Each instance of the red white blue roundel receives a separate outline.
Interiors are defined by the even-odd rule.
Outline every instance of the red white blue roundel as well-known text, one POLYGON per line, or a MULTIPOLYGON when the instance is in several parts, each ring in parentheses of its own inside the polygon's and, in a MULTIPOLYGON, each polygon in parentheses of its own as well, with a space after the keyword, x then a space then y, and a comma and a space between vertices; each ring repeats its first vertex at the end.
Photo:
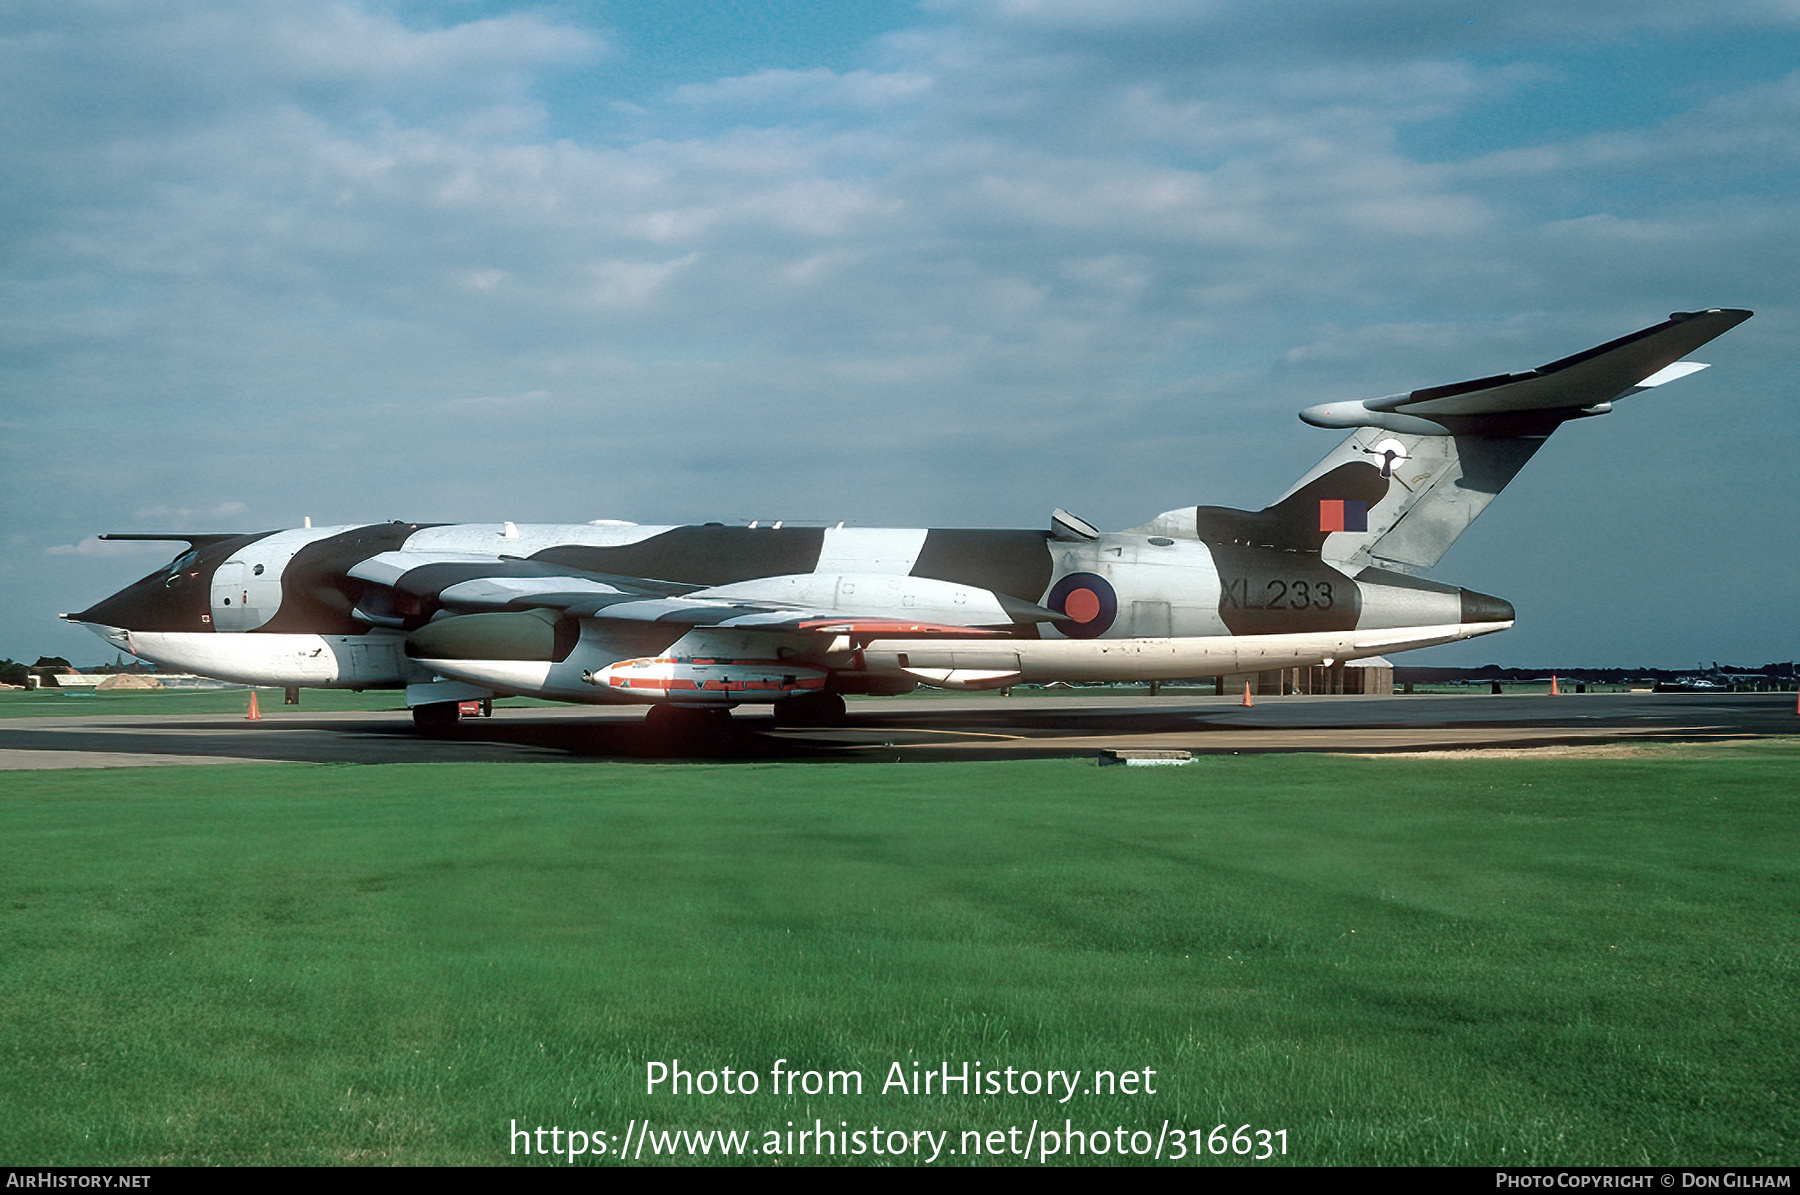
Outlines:
POLYGON ((1062 613, 1066 616, 1053 624, 1063 634, 1072 638, 1093 638, 1104 634, 1114 623, 1118 609, 1117 596, 1109 582, 1100 576, 1089 573, 1073 573, 1062 578, 1051 590, 1046 600, 1047 607, 1062 613))

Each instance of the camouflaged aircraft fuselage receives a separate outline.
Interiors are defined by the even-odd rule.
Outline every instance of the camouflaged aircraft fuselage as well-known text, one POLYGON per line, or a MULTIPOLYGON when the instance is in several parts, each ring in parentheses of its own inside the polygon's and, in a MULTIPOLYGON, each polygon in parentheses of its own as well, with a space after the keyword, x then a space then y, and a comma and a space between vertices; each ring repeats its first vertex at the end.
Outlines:
POLYGON ((1354 433, 1264 511, 1184 506, 1127 531, 1104 532, 1059 509, 1045 530, 921 530, 848 527, 583 524, 369 524, 252 533, 136 533, 108 537, 184 540, 190 548, 167 566, 69 619, 156 665, 253 685, 404 689, 415 712, 452 715, 457 701, 497 695, 725 708, 748 701, 817 708, 843 694, 904 692, 918 685, 976 690, 1047 681, 1162 680, 1328 664, 1471 638, 1513 625, 1508 602, 1422 577, 1562 422, 1608 412, 1613 401, 1701 368, 1679 358, 1748 317, 1746 310, 1695 311, 1536 370, 1306 410, 1304 420, 1354 433))

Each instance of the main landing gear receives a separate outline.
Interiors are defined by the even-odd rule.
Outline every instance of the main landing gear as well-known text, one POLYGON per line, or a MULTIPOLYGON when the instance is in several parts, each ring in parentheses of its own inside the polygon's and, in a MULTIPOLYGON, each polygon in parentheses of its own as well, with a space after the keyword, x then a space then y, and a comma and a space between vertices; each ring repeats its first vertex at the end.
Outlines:
POLYGON ((459 720, 464 717, 492 718, 492 698, 427 703, 411 707, 416 731, 428 737, 448 737, 454 730, 459 720))
POLYGON ((430 703, 413 706, 411 711, 416 731, 427 737, 438 738, 448 737, 454 730, 460 718, 459 702, 451 701, 430 703))
POLYGON ((844 699, 836 693, 821 692, 783 700, 774 704, 774 717, 777 727, 832 727, 845 725, 847 719, 844 699))
POLYGON ((728 707, 712 707, 659 704, 650 707, 645 716, 645 728, 652 736, 675 739, 694 739, 711 738, 724 733, 730 728, 730 711, 728 707))

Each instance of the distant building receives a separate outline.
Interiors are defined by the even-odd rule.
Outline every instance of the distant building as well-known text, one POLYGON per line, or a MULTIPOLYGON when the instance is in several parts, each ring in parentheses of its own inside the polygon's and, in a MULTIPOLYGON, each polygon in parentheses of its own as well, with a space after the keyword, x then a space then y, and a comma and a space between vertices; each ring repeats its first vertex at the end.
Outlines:
POLYGON ((1382 656, 1327 666, 1302 667, 1227 675, 1219 678, 1216 691, 1221 695, 1232 695, 1242 692, 1245 685, 1257 696, 1276 696, 1296 694, 1391 696, 1394 690, 1394 669, 1392 663, 1382 656))

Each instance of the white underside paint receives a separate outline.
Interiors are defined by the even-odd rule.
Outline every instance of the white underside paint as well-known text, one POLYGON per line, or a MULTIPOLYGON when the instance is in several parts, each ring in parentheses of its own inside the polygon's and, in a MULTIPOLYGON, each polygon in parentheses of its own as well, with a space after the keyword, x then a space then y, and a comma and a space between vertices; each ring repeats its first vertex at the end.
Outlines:
POLYGON ((1006 687, 1019 681, 1021 674, 1018 670, 957 668, 905 668, 904 673, 928 686, 957 690, 980 690, 1006 687))
MULTIPOLYGON (((413 662, 435 675, 469 683, 503 695, 552 696, 546 690, 553 665, 549 661, 420 659, 413 662)), ((561 692, 554 694, 557 699, 564 699, 561 692)))
POLYGON ((1011 674, 1006 680, 990 680, 988 684, 1043 683, 1051 681, 1164 680, 1315 665, 1452 642, 1504 630, 1513 623, 1501 622, 1300 634, 1152 639, 996 640, 989 642, 938 639, 878 640, 862 653, 869 673, 938 683, 931 674, 943 669, 947 687, 981 687, 979 673, 1011 674), (957 673, 970 674, 966 683, 957 673))
MULTIPOLYGON (((243 684, 339 688, 396 688, 409 680, 430 679, 405 660, 402 636, 375 632, 358 636, 328 636, 308 634, 239 634, 126 631, 124 649, 159 666, 243 684)), ((105 628, 96 628, 111 642, 105 628)))
MULTIPOLYGON (((918 681, 943 688, 977 689, 1022 683, 1167 680, 1339 662, 1466 639, 1508 629, 1511 621, 1288 635, 1071 640, 967 639, 930 638, 873 640, 862 652, 863 669, 870 674, 918 681)), ((408 660, 401 635, 376 633, 360 636, 131 632, 93 626, 104 639, 158 665, 245 684, 342 688, 398 687, 448 677, 496 693, 597 704, 659 698, 607 691, 581 680, 582 671, 615 661, 408 660)), ((841 670, 849 661, 847 654, 827 663, 841 670)))

